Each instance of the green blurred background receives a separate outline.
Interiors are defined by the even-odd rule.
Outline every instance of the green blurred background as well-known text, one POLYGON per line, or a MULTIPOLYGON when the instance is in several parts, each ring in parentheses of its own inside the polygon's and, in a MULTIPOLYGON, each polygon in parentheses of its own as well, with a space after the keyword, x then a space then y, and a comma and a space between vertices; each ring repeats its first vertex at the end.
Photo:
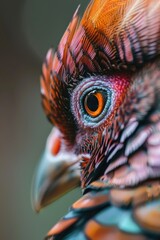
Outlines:
POLYGON ((81 0, 70 0, 66 1, 62 0, 0 0, 0 124, 0 166, 0 211, 1 218, 0 229, 0 239, 6 240, 10 239, 15 240, 41 240, 49 229, 67 210, 70 204, 80 196, 80 190, 76 190, 66 196, 37 214, 32 210, 30 198, 31 186, 32 178, 42 152, 44 148, 46 139, 52 127, 46 119, 42 110, 40 102, 39 79, 42 62, 48 49, 51 45, 56 47, 74 12, 79 3, 81 6, 80 12, 81 14, 89 1, 81 0))

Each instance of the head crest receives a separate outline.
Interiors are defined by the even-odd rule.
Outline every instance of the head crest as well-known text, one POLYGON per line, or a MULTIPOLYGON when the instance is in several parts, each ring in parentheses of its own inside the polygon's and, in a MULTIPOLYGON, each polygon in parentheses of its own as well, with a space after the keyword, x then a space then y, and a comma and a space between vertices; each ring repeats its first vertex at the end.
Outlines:
MULTIPOLYGON (((52 50, 49 50, 43 67, 41 80, 42 98, 44 109, 49 119, 58 126, 64 135, 69 134, 70 129, 77 129, 70 108, 70 95, 74 87, 84 78, 89 74, 108 74, 114 71, 125 71, 128 69, 139 68, 152 59, 160 55, 160 2, 151 0, 103 0, 92 0, 89 5, 80 21, 77 15, 78 9, 72 19, 72 20, 62 38, 56 52, 53 54, 52 50)), ((74 135, 74 131, 72 130, 72 135, 74 135)), ((71 139, 75 138, 72 136, 71 139)))

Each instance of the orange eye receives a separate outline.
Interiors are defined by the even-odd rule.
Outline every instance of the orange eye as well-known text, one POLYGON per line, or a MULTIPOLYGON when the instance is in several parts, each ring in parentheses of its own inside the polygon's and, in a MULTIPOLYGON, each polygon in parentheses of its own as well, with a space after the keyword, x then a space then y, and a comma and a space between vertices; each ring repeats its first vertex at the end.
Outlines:
POLYGON ((89 115, 94 118, 98 117, 102 112, 104 108, 105 104, 106 97, 104 96, 102 92, 92 92, 88 94, 87 94, 84 100, 84 106, 85 110, 87 113, 89 115))

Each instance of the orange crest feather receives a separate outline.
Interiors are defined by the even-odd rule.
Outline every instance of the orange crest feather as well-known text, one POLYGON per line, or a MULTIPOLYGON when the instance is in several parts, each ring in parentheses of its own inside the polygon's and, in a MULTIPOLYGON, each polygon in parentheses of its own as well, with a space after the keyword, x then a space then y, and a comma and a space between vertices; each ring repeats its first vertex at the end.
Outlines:
POLYGON ((103 75, 115 71, 119 71, 134 70, 144 65, 144 64, 160 55, 160 1, 154 0, 94 0, 90 2, 80 22, 77 15, 78 9, 72 19, 72 20, 62 38, 55 54, 50 50, 43 65, 41 81, 42 97, 43 104, 46 114, 51 121, 61 129, 63 134, 66 130, 63 130, 70 125, 74 117, 71 112, 68 113, 70 93, 82 78, 84 78, 88 75, 97 74, 103 75), (63 104, 68 98, 67 106, 63 104), (67 111, 64 113, 64 108, 67 111))

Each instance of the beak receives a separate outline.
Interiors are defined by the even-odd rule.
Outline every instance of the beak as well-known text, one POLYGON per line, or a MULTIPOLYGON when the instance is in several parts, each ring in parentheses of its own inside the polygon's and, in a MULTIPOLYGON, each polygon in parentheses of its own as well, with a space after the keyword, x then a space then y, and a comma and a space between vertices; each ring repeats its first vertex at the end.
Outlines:
POLYGON ((52 151, 54 146, 57 146, 57 142, 61 142, 60 139, 60 134, 58 130, 54 128, 51 133, 49 137, 47 142, 45 151, 40 162, 33 180, 32 189, 32 205, 34 209, 38 212, 44 207, 57 199, 63 195, 67 192, 80 185, 80 180, 79 159, 76 155, 69 151, 61 150, 61 146, 59 151, 56 150, 56 156, 52 151))

